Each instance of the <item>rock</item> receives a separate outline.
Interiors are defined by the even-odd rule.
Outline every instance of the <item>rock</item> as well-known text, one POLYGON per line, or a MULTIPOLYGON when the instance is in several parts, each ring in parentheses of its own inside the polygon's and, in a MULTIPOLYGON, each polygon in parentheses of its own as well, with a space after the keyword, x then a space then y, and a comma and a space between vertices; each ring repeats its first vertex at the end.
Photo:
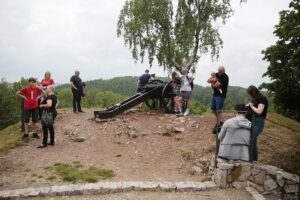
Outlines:
POLYGON ((269 179, 264 182, 264 187, 266 191, 271 191, 277 188, 278 187, 276 182, 272 179, 269 179))
POLYGON ((285 182, 283 178, 279 173, 277 176, 276 174, 276 181, 277 183, 280 187, 284 187, 283 186, 285 182))
POLYGON ((185 129, 184 128, 174 127, 171 129, 172 132, 177 133, 181 133, 185 131, 185 129))
POLYGON ((284 198, 282 199, 289 200, 299 200, 298 195, 292 194, 284 194, 284 198))
POLYGON ((265 181, 266 177, 266 175, 265 171, 262 171, 258 174, 253 176, 253 180, 256 184, 263 185, 265 181))
POLYGON ((248 163, 240 163, 242 164, 234 169, 233 170, 231 174, 227 177, 227 179, 229 182, 240 181, 247 181, 247 180, 251 175, 252 164, 248 163))
POLYGON ((259 165, 254 164, 251 172, 252 172, 252 175, 256 175, 260 173, 261 171, 261 167, 260 169, 259 165))
POLYGON ((219 169, 224 170, 233 169, 234 168, 234 164, 226 163, 220 163, 219 168, 219 169))
POLYGON ((131 138, 137 138, 138 136, 138 134, 136 132, 130 131, 126 134, 131 138))
POLYGON ((285 179, 287 179, 287 183, 290 184, 294 184, 299 183, 299 176, 297 176, 297 175, 286 172, 282 172, 284 171, 278 173, 285 179))
POLYGON ((298 185, 294 184, 295 185, 285 185, 284 187, 284 191, 287 193, 298 193, 299 192, 299 188, 298 185))
POLYGON ((227 179, 226 181, 227 174, 226 170, 224 170, 216 169, 214 173, 214 182, 221 188, 228 188, 229 186, 229 184, 227 184, 227 179))
POLYGON ((239 189, 248 187, 248 186, 247 182, 242 182, 236 181, 232 183, 232 186, 235 188, 239 189))

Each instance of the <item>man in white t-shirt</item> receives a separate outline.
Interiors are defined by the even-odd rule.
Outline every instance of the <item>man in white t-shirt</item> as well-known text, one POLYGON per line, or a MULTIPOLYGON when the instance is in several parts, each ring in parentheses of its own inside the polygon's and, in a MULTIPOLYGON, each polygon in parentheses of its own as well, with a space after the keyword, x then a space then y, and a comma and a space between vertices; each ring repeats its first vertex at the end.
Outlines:
POLYGON ((190 104, 190 100, 192 92, 192 86, 191 86, 193 83, 194 77, 193 77, 189 75, 188 76, 188 72, 187 68, 183 68, 181 72, 181 86, 180 90, 183 97, 184 98, 186 99, 186 110, 184 114, 184 116, 187 116, 189 114, 190 104))

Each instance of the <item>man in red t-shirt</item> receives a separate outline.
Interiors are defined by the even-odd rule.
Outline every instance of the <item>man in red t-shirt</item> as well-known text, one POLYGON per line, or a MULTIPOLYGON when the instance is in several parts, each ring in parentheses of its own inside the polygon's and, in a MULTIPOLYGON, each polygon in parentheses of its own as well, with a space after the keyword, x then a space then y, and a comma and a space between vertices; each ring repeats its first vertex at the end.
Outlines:
POLYGON ((28 124, 30 119, 30 115, 32 115, 32 121, 34 125, 34 132, 32 136, 34 138, 39 138, 38 134, 37 133, 38 111, 38 99, 42 97, 43 92, 40 88, 36 87, 36 79, 34 78, 29 78, 28 83, 29 81, 29 86, 25 87, 16 93, 16 95, 20 97, 25 99, 24 107, 25 125, 25 132, 23 136, 23 138, 29 137, 28 136, 28 124))

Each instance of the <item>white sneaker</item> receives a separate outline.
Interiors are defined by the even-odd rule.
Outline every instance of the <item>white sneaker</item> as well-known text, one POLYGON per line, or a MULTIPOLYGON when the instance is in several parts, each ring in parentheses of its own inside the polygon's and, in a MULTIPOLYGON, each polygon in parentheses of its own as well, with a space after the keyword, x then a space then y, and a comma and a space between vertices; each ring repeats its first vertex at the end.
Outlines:
POLYGON ((189 114, 189 110, 186 110, 184 114, 184 116, 187 116, 189 114))

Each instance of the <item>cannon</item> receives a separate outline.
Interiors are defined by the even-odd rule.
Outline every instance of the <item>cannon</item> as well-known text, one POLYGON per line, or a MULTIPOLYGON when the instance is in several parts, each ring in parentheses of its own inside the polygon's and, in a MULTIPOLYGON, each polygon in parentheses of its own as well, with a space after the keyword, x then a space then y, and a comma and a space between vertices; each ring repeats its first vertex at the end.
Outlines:
POLYGON ((94 114, 95 118, 103 119, 112 118, 135 106, 141 104, 139 103, 145 102, 145 104, 151 108, 156 108, 158 107, 165 110, 165 112, 169 113, 173 111, 174 105, 173 98, 174 96, 171 84, 173 82, 164 82, 160 80, 156 79, 155 80, 151 80, 145 87, 145 88, 144 92, 140 94, 136 94, 128 98, 123 101, 116 104, 108 107, 104 110, 98 111, 94 111, 94 114))

